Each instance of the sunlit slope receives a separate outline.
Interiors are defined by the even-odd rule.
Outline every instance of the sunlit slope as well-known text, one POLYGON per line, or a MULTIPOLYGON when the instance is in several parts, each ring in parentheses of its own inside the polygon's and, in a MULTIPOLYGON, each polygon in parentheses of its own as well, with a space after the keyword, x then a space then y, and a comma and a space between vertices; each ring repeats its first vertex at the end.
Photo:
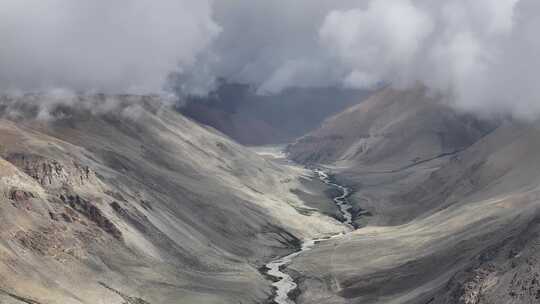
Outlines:
POLYGON ((294 193, 304 188, 299 179, 305 172, 295 168, 275 165, 211 130, 203 128, 164 106, 155 97, 97 95, 50 101, 41 96, 27 96, 16 99, 5 98, 0 130, 2 176, 0 180, 4 203, 0 206, 1 230, 0 287, 13 302, 17 296, 43 303, 215 303, 259 303, 269 297, 269 284, 256 269, 272 255, 284 253, 302 237, 335 232, 345 229, 337 221, 320 215, 304 205, 294 193))
POLYGON ((339 163, 350 166, 369 166, 377 164, 383 165, 388 169, 394 169, 424 161, 446 154, 462 150, 474 142, 486 132, 488 126, 469 115, 459 113, 444 104, 441 98, 432 97, 424 88, 418 88, 404 91, 387 88, 374 94, 366 100, 326 120, 320 128, 299 139, 287 148, 291 158, 302 163, 339 163))

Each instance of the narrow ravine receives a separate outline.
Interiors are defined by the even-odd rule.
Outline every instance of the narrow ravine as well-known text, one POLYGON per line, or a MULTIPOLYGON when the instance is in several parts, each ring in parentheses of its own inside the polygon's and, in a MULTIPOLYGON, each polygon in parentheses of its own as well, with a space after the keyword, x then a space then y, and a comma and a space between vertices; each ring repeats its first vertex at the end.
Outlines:
MULTIPOLYGON (((266 274, 274 279, 273 286, 277 289, 271 301, 278 304, 294 304, 295 302, 288 295, 298 287, 291 276, 284 272, 283 271, 286 266, 291 263, 294 258, 303 253, 312 249, 317 243, 334 238, 344 236, 342 232, 331 237, 307 240, 302 243, 300 250, 284 257, 272 261, 266 264, 266 274)), ((333 200, 338 207, 344 219, 343 223, 351 226, 352 230, 354 229, 352 210, 352 207, 347 200, 347 197, 351 194, 350 189, 341 185, 332 182, 328 174, 320 169, 315 169, 314 172, 324 183, 340 190, 341 194, 333 198, 333 200)))

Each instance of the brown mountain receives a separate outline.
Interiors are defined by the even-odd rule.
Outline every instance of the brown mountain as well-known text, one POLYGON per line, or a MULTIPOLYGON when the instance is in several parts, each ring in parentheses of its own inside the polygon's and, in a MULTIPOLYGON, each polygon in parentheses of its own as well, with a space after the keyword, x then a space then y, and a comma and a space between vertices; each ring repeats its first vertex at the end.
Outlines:
POLYGON ((540 294, 540 254, 538 250, 540 197, 539 181, 540 127, 536 122, 524 123, 510 120, 499 123, 484 123, 440 105, 438 99, 426 98, 419 92, 386 90, 363 103, 331 118, 322 128, 301 139, 289 149, 292 156, 303 161, 323 160, 341 182, 348 184, 356 190, 350 200, 360 212, 357 222, 366 226, 351 234, 326 242, 294 260, 289 268, 300 280, 300 303, 536 303, 540 294), (357 138, 369 140, 364 149, 352 149, 361 153, 349 153, 357 138), (342 138, 333 140, 344 145, 333 148, 329 137, 346 131, 342 138), (310 157, 301 158, 302 154, 315 146, 322 147, 310 157), (353 123, 353 112, 364 120, 353 123), (360 131, 361 136, 354 137, 352 129, 360 131), (437 119, 427 113, 440 113, 437 119), (316 144, 309 143, 310 136, 316 144))
POLYGON ((156 97, 132 96, 105 96, 55 97, 28 95, 18 98, 1 97, 0 142, 1 236, 0 251, 0 301, 10 303, 157 303, 262 303, 271 295, 270 283, 256 270, 273 256, 289 252, 301 238, 344 230, 342 225, 308 207, 297 194, 302 192, 323 198, 310 184, 303 170, 271 163, 210 129, 200 126, 162 105, 156 97))
POLYGON ((288 147, 289 156, 295 161, 303 163, 349 163, 355 166, 369 166, 383 163, 390 169, 413 164, 462 150, 473 143, 489 130, 490 126, 481 122, 470 115, 457 112, 448 106, 439 98, 431 96, 421 87, 413 90, 403 91, 388 88, 375 93, 366 100, 343 111, 325 120, 321 127, 302 137, 288 147))

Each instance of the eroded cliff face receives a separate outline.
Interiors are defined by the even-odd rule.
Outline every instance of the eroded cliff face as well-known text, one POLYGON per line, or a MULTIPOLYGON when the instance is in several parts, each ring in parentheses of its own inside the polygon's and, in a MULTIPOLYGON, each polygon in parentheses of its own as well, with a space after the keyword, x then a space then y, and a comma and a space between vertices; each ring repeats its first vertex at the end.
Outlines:
POLYGON ((260 303, 270 295, 269 284, 256 268, 272 256, 284 253, 302 237, 338 232, 346 229, 340 223, 307 207, 295 193, 305 186, 304 170, 271 163, 216 133, 200 126, 163 106, 155 97, 125 96, 82 96, 66 101, 41 104, 40 95, 2 99, 2 118, 0 122, 0 265, 0 299, 30 303, 173 303, 181 299, 187 303, 260 303))

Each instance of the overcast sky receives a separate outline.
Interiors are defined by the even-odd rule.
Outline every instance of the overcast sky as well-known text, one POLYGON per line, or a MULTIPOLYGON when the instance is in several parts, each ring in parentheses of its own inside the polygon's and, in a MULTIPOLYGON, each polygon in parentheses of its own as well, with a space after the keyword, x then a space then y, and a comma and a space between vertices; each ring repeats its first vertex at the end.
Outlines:
POLYGON ((212 86, 214 77, 223 76, 233 80, 258 84, 260 93, 277 92, 289 86, 317 86, 336 85, 363 88, 384 82, 404 89, 421 83, 450 97, 455 105, 469 110, 510 112, 523 116, 537 115, 540 111, 540 88, 537 84, 536 73, 540 67, 540 39, 537 32, 540 27, 540 1, 536 0, 331 0, 215 0, 100 0, 84 1, 62 0, 0 0, 0 88, 5 91, 31 91, 61 88, 75 90, 110 92, 161 92, 169 73, 176 71, 182 75, 185 91, 202 93, 212 86))

